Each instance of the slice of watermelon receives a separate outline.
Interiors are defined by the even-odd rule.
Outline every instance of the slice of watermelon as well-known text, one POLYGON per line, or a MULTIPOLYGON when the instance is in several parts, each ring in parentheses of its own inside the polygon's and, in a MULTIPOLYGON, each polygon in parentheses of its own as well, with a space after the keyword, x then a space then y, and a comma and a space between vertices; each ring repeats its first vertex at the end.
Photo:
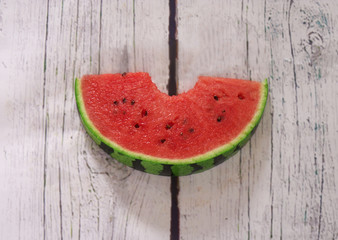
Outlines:
POLYGON ((262 83, 252 81, 210 77, 200 77, 194 88, 185 93, 175 96, 170 96, 159 91, 147 73, 128 73, 122 74, 86 75, 80 80, 76 78, 75 87, 77 104, 82 121, 88 133, 99 146, 115 159, 133 168, 153 174, 182 176, 204 171, 219 164, 233 155, 249 140, 260 120, 266 104, 268 88, 266 80, 262 83))

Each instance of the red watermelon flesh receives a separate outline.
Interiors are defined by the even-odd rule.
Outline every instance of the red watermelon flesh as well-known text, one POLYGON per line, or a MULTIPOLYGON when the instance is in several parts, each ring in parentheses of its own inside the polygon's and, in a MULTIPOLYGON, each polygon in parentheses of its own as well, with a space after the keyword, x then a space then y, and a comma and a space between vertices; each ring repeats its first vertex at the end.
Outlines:
POLYGON ((159 91, 147 73, 129 73, 124 75, 118 74, 90 75, 84 76, 81 80, 81 86, 82 96, 87 115, 93 124, 102 135, 124 148, 131 151, 161 158, 174 159, 181 159, 188 158, 203 154, 226 144, 238 136, 253 118, 261 101, 262 83, 252 81, 209 77, 200 77, 194 88, 177 96, 170 96, 159 91))

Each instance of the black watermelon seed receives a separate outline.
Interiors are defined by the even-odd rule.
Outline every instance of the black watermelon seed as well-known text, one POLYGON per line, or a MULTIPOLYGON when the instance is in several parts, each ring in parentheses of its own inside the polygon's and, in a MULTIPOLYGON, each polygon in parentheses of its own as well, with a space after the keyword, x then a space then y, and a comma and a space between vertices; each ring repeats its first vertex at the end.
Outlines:
POLYGON ((135 103, 135 101, 133 100, 131 100, 131 105, 134 105, 135 103))
POLYGON ((223 110, 222 113, 225 113, 225 110, 223 110))
POLYGON ((171 129, 174 124, 173 122, 169 122, 167 123, 165 128, 168 130, 171 129))
POLYGON ((191 127, 189 130, 190 133, 193 133, 194 131, 193 127, 192 129, 191 127))
POLYGON ((133 127, 138 128, 140 127, 139 124, 134 124, 136 125, 133 127))
POLYGON ((141 116, 144 117, 148 115, 147 110, 143 109, 141 113, 141 116))
POLYGON ((123 105, 126 101, 126 98, 123 98, 122 101, 123 105))
POLYGON ((118 101, 114 101, 114 105, 118 105, 118 101))
POLYGON ((223 117, 219 116, 217 118, 217 122, 221 122, 222 118, 223 117))
POLYGON ((162 139, 160 140, 162 144, 163 143, 167 140, 165 139, 162 139))
POLYGON ((219 97, 215 95, 214 94, 214 98, 217 102, 219 99, 219 97))
POLYGON ((128 74, 125 72, 123 72, 122 75, 124 77, 128 74))
POLYGON ((245 99, 244 98, 243 94, 239 93, 238 96, 239 99, 241 100, 245 99))

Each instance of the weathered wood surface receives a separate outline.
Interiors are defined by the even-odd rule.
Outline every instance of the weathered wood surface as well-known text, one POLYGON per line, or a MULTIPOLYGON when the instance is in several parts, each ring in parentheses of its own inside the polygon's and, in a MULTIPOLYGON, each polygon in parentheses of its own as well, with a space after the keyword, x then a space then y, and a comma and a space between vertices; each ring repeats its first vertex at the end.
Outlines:
POLYGON ((74 78, 87 74, 132 71, 149 71, 162 91, 166 91, 166 86, 168 79, 168 4, 163 2, 115 1, 101 0, 83 1, 54 1, 50 0, 22 1, 5 0, 0 2, 1 93, 5 111, 1 113, 1 118, 6 124, 3 129, 5 133, 1 143, 1 160, 0 235, 2 239, 170 239, 170 179, 146 174, 133 170, 109 159, 105 153, 97 147, 84 131, 77 112, 74 96, 74 78))
POLYGON ((199 1, 178 1, 178 43, 179 47, 178 64, 179 93, 191 88, 199 75, 214 75, 259 80, 268 77, 269 87, 269 98, 262 121, 251 141, 234 157, 215 169, 198 175, 180 178, 179 206, 180 210, 180 239, 338 239, 338 146, 337 142, 338 128, 338 64, 338 1, 203 1, 199 1))
MULTIPOLYGON (((0 239, 168 239, 170 235, 170 179, 134 171, 108 158, 87 135, 81 125, 75 105, 73 84, 75 77, 90 73, 137 71, 149 71, 160 90, 165 91, 169 75, 168 25, 169 1, 118 1, 98 0, 58 1, 36 0, 32 1, 0 0, 0 183, 0 239)), ((254 1, 191 0, 177 2, 177 27, 178 48, 177 73, 178 93, 192 88, 199 74, 261 80, 267 77, 270 85, 268 103, 261 123, 251 141, 234 157, 216 168, 197 175, 179 178, 180 239, 338 239, 338 233, 338 106, 338 2, 333 0, 292 1, 254 1)))

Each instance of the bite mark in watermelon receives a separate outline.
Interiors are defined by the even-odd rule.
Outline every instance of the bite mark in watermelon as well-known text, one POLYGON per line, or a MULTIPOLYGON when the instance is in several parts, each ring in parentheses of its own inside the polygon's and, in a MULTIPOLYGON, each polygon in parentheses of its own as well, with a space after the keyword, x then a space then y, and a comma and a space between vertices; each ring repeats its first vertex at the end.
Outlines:
POLYGON ((88 133, 101 148, 114 158, 128 166, 152 174, 181 176, 204 171, 221 163, 236 153, 251 137, 260 120, 266 104, 268 88, 266 79, 263 83, 252 81, 212 77, 200 77, 194 88, 177 96, 170 96, 159 91, 147 73, 129 73, 121 74, 86 75, 81 79, 76 79, 75 86, 77 104, 82 121, 88 133))

